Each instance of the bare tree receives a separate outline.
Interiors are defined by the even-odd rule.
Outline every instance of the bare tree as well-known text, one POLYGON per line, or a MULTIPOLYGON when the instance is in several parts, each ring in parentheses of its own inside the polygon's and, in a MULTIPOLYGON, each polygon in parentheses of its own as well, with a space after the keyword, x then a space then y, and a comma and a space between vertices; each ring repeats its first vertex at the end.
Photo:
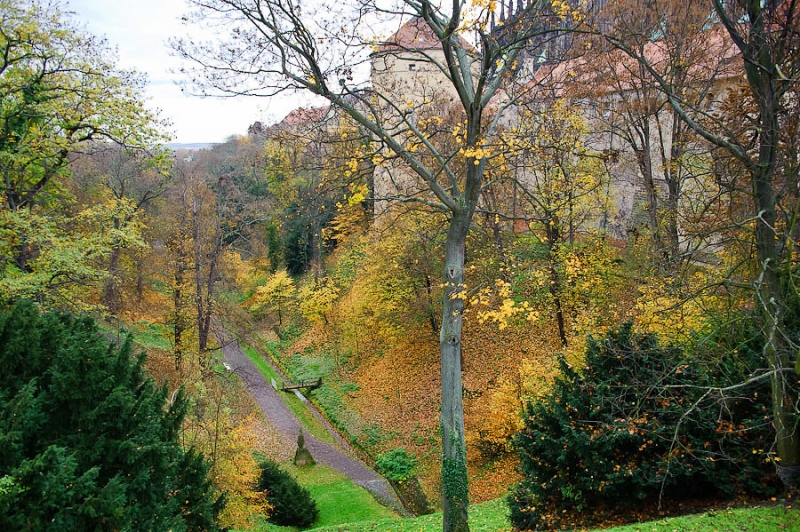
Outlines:
POLYGON ((488 141, 510 101, 492 101, 519 65, 518 56, 537 36, 553 31, 554 17, 540 18, 547 1, 518 2, 518 9, 500 25, 493 24, 497 2, 467 2, 459 0, 441 4, 427 0, 386 1, 362 0, 313 4, 292 0, 192 0, 202 21, 219 28, 223 22, 231 29, 229 37, 215 44, 181 40, 172 43, 176 51, 195 65, 186 71, 194 85, 212 94, 270 96, 286 90, 304 90, 325 99, 347 114, 369 133, 388 159, 395 156, 388 168, 414 177, 413 186, 400 186, 395 201, 414 202, 446 214, 449 220, 446 242, 443 307, 440 334, 442 389, 441 426, 443 445, 442 468, 444 531, 467 531, 468 492, 463 417, 461 370, 461 339, 465 292, 464 266, 466 237, 482 191, 486 185, 485 170, 491 154, 488 141), (411 82, 404 88, 376 82, 370 89, 364 74, 369 61, 376 58, 393 68, 399 65, 427 76, 424 84, 411 82), (450 109, 442 109, 442 115, 452 113, 458 120, 458 143, 440 142, 427 129, 433 124, 424 111, 431 109, 434 100, 449 103, 450 109), (383 40, 376 35, 388 27, 394 30, 405 21, 411 37, 383 40), (464 38, 476 35, 475 48, 464 38), (436 94, 429 83, 435 77, 436 94))

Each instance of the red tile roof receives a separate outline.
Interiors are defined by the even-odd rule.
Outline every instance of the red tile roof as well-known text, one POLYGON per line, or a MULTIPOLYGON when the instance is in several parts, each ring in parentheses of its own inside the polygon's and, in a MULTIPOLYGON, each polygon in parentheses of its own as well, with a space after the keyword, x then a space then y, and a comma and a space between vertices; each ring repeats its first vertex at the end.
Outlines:
MULTIPOLYGON (((441 49, 441 42, 438 37, 422 17, 415 17, 403 24, 397 32, 386 40, 378 45, 378 53, 394 51, 421 51, 441 49)), ((470 53, 474 51, 474 47, 461 37, 459 37, 460 44, 470 53)))
POLYGON ((379 44, 378 51, 381 52, 403 50, 429 50, 441 48, 441 44, 438 38, 430 27, 422 17, 415 17, 403 24, 397 32, 385 41, 379 44))
POLYGON ((330 107, 328 106, 320 106, 322 107, 306 108, 299 108, 292 111, 280 122, 276 125, 279 127, 290 127, 308 123, 320 122, 327 113, 330 107))
MULTIPOLYGON (((639 69, 636 60, 619 49, 597 54, 591 54, 538 69, 532 84, 547 82, 556 87, 557 94, 562 94, 568 87, 583 92, 606 93, 633 90, 639 90, 641 81, 637 79, 639 69)), ((662 41, 653 41, 646 44, 643 49, 643 56, 654 69, 663 75, 675 67, 669 62, 679 60, 689 63, 686 79, 698 82, 714 78, 718 80, 735 78, 744 73, 738 50, 724 32, 717 29, 708 31, 701 35, 702 39, 693 50, 687 50, 685 57, 673 58, 667 48, 668 44, 662 41)))

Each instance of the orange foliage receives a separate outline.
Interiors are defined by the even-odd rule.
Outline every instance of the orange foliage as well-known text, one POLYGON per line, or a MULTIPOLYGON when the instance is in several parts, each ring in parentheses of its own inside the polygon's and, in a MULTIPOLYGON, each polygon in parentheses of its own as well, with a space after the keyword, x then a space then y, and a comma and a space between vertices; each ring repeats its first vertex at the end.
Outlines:
MULTIPOLYGON (((439 356, 437 343, 433 341, 430 334, 426 336, 423 331, 414 331, 401 340, 394 349, 363 361, 353 376, 360 389, 354 405, 366 420, 408 436, 421 429, 435 429, 438 425, 438 405, 440 394, 439 356)), ((418 455, 428 451, 428 445, 420 444, 418 449, 410 448, 418 455)))
MULTIPOLYGON (((499 334, 495 325, 477 323, 475 319, 467 324, 464 335, 464 366, 465 410, 469 468, 471 476, 470 495, 475 503, 500 496, 518 478, 515 469, 516 457, 508 453, 488 458, 481 450, 481 432, 488 431, 505 449, 521 417, 522 400, 546 389, 542 384, 551 380, 555 367, 553 354, 560 342, 554 331, 549 334, 534 328, 509 328, 499 334)), ((424 324, 409 329, 395 344, 362 356, 357 367, 342 378, 358 383, 359 391, 350 395, 349 407, 357 411, 367 425, 378 424, 389 436, 374 453, 382 452, 402 445, 421 459, 417 473, 429 496, 435 500, 439 492, 439 440, 438 435, 440 392, 440 366, 438 341, 424 324)))
POLYGON ((489 461, 477 461, 468 456, 468 471, 470 482, 470 502, 474 504, 503 497, 508 494, 508 487, 521 479, 518 470, 518 459, 515 453, 510 453, 489 461))

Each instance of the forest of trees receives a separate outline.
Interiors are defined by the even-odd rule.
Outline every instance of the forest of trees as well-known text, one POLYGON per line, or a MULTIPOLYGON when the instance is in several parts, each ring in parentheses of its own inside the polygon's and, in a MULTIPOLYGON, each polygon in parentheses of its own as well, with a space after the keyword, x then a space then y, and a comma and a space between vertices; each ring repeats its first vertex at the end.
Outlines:
POLYGON ((768 497, 800 483, 799 317, 798 274, 800 15, 794 1, 489 1, 438 3, 422 0, 301 5, 293 0, 193 0, 193 24, 236 28, 207 42, 176 39, 170 45, 186 62, 189 83, 208 94, 268 97, 283 91, 307 91, 326 101, 326 107, 293 111, 286 119, 202 150, 169 150, 163 122, 144 105, 142 76, 118 68, 108 43, 89 34, 59 3, 0 0, 0 172, 0 338, 4 373, 0 398, 0 507, 10 528, 35 529, 53 518, 68 528, 113 512, 110 530, 161 518, 178 529, 245 528, 272 508, 258 455, 278 446, 241 383, 222 367, 221 330, 273 352, 274 363, 299 380, 325 378, 310 397, 359 453, 423 503, 443 510, 445 531, 469 530, 469 503, 507 496, 513 525, 519 529, 580 525, 639 502, 661 506, 700 491, 718 497, 768 497), (149 491, 153 510, 129 510, 138 493, 115 476, 114 452, 138 468, 157 462, 164 482, 149 491), (148 406, 148 429, 122 418, 117 429, 73 406, 103 400, 148 406), (125 444, 103 435, 112 452, 80 442, 109 430, 158 432, 159 442, 125 444), (40 497, 36 473, 50 467, 58 481, 81 488, 40 497), (124 458, 132 445, 151 445, 147 458, 124 458), (77 365, 118 384, 72 375, 77 365), (173 484, 187 478, 187 502, 178 501, 173 484), (127 331, 148 355, 137 358, 127 331))

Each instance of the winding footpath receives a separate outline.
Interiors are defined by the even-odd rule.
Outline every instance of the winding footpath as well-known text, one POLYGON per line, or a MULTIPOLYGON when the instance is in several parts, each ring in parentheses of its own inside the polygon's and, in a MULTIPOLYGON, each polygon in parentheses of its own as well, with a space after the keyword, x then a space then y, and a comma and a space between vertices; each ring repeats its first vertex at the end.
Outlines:
MULTIPOLYGON (((296 442, 301 424, 279 396, 279 392, 275 390, 227 331, 217 327, 216 334, 226 360, 248 389, 267 418, 290 446, 296 442)), ((402 512, 402 506, 387 481, 357 459, 334 447, 317 439, 305 429, 304 431, 306 446, 317 461, 347 476, 356 484, 365 488, 381 503, 402 512)), ((306 404, 312 413, 321 419, 324 425, 344 449, 349 449, 346 443, 314 409, 312 405, 306 404)))

